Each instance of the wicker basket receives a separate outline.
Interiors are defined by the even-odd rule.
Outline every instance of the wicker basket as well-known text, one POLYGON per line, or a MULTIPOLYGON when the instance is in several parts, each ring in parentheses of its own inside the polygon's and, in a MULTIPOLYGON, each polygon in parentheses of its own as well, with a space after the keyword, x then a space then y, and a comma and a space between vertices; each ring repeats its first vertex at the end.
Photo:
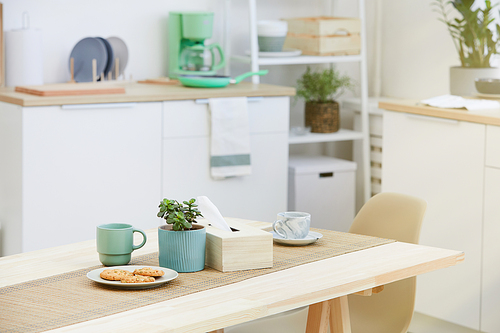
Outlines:
POLYGON ((311 132, 318 133, 328 133, 337 132, 340 126, 339 117, 339 104, 336 102, 325 103, 321 103, 307 102, 305 108, 305 127, 311 127, 311 132))

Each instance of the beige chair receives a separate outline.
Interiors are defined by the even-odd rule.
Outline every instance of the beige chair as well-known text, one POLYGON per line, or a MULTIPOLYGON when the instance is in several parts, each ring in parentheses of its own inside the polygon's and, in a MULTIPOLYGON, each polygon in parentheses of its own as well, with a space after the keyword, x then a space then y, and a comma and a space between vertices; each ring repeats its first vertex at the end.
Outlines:
MULTIPOLYGON (((368 296, 349 295, 348 300, 351 322, 351 329, 353 333, 406 333, 413 315, 416 286, 416 278, 413 277, 386 285, 382 292, 368 296)), ((418 243, 421 225, 427 205, 425 201, 411 196, 395 193, 380 193, 369 200, 362 208, 354 219, 349 232, 359 234, 394 239, 401 242, 418 243)))
MULTIPOLYGON (((414 277, 385 285, 382 292, 368 296, 352 295, 348 297, 348 302, 352 333, 406 333, 413 314, 416 284, 416 278, 414 277)), ((355 218, 348 232, 391 239, 404 242, 414 243, 418 242, 423 217, 427 206, 425 201, 408 195, 387 192, 378 194, 373 197, 364 205, 355 218)), ((223 331, 227 333, 304 333, 306 328, 307 311, 306 307, 227 328, 223 331)))

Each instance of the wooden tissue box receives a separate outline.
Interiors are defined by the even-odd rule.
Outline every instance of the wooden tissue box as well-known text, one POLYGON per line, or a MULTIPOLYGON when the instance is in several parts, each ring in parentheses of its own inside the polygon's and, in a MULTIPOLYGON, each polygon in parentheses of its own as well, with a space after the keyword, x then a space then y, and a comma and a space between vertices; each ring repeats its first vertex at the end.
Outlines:
POLYGON ((361 45, 361 36, 360 38, 361 23, 359 19, 353 18, 325 17, 309 17, 305 18, 284 19, 288 22, 288 34, 283 48, 291 48, 300 49, 304 55, 351 55, 360 53, 361 45))
POLYGON ((206 239, 206 265, 223 272, 273 267, 273 238, 271 233, 254 226, 246 225, 251 221, 233 218, 224 218, 231 228, 238 231, 230 232, 218 229, 209 225, 207 220, 203 219, 199 220, 199 224, 203 225, 207 228, 206 239))

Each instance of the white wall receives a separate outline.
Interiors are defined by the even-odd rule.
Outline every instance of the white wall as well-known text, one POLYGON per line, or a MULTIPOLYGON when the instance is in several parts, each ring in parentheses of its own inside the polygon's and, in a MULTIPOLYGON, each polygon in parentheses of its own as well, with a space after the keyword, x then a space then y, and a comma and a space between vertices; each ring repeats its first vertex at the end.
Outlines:
MULTIPOLYGON (((460 66, 459 59, 446 25, 438 20, 439 14, 433 11, 431 6, 432 0, 383 0, 382 51, 382 95, 390 97, 420 99, 449 93, 449 66, 460 66)), ((494 15, 498 18, 498 10, 493 10, 494 15)), ((493 0, 492 3, 499 3, 499 0, 493 0)), ((452 9, 451 16, 457 12, 452 9)), ((496 65, 496 60, 491 64, 496 65)))
MULTIPOLYGON (((159 0, 4 0, 4 30, 19 29, 22 24, 22 13, 28 10, 32 27, 43 29, 44 49, 44 79, 46 83, 63 82, 69 80, 68 58, 72 48, 80 39, 89 36, 118 36, 125 40, 130 50, 130 57, 126 72, 128 78, 131 73, 135 80, 167 74, 167 20, 169 10, 210 10, 215 12, 216 19, 213 40, 222 42, 223 0, 191 0, 187 1, 159 0)), ((445 25, 437 20, 438 14, 432 11, 431 0, 366 0, 367 33, 370 82, 370 92, 373 88, 374 47, 375 1, 382 1, 383 14, 382 27, 382 96, 406 98, 423 98, 448 93, 449 77, 449 66, 458 65, 458 59, 445 25)), ((329 0, 278 0, 268 1, 258 0, 257 19, 275 19, 285 17, 324 15, 330 7, 329 0)), ((231 23, 233 35, 232 44, 234 53, 243 53, 249 44, 248 35, 247 0, 233 0, 231 23)), ((293 86, 298 76, 305 70, 305 66, 292 66, 272 67, 272 72, 262 81, 293 86)), ((357 0, 332 0, 334 15, 357 16, 357 0)), ((338 68, 356 77, 359 73, 357 64, 339 64, 338 68)), ((301 114, 302 104, 298 103, 293 109, 292 121, 296 123, 302 121, 301 114)), ((232 67, 234 76, 248 70, 245 66, 237 65, 232 67)))
MULTIPOLYGON (((166 75, 167 71, 167 20, 169 11, 209 10, 215 12, 215 24, 213 40, 222 42, 223 0, 194 0, 184 1, 162 0, 4 0, 4 30, 20 29, 22 25, 22 13, 28 10, 30 17, 30 26, 43 30, 44 60, 44 83, 64 82, 69 79, 68 58, 73 47, 80 39, 90 36, 99 36, 103 37, 118 36, 128 44, 130 55, 127 70, 127 78, 131 73, 135 79, 166 75)), ((275 19, 283 17, 308 16, 323 14, 324 4, 321 0, 311 2, 300 0, 277 0, 275 1, 258 1, 258 19, 275 19)), ((232 1, 232 16, 230 20, 233 32, 233 44, 234 52, 241 53, 248 48, 249 40, 247 36, 248 28, 247 1, 232 1)))
MULTIPOLYGON (((81 39, 88 36, 118 36, 128 44, 130 56, 126 71, 127 78, 141 79, 166 75, 168 55, 167 38, 168 11, 210 10, 215 12, 215 23, 213 40, 222 43, 223 0, 190 0, 186 1, 164 0, 1 0, 4 5, 4 30, 19 29, 22 25, 22 13, 28 10, 32 27, 42 29, 44 50, 44 79, 46 83, 64 82, 69 80, 68 58, 72 48, 81 39)), ((449 67, 459 63, 450 37, 444 24, 438 21, 438 14, 432 11, 431 0, 366 0, 367 45, 369 81, 369 92, 373 91, 375 16, 376 1, 381 1, 383 10, 382 29, 382 96, 419 99, 448 93, 449 79, 449 67)), ((271 1, 257 0, 257 19, 263 19, 323 15, 327 15, 329 10, 336 16, 358 16, 357 0, 275 0, 271 1)), ((249 48, 248 27, 248 2, 244 0, 233 0, 230 20, 232 35, 232 53, 241 54, 249 48)), ((271 71, 261 82, 294 86, 297 79, 306 69, 305 65, 267 67, 271 71)), ((292 103, 291 118, 292 125, 303 125, 303 102, 292 103)), ((338 64, 336 68, 351 75, 359 82, 359 64, 338 64)), ((250 66, 235 64, 231 67, 233 77, 248 70, 250 66)), ((349 126, 353 120, 347 113, 342 119, 343 124, 349 126)), ((344 158, 350 158, 350 144, 342 149, 344 158)), ((311 149, 310 145, 304 148, 296 147, 292 149, 305 150, 311 149)), ((319 151, 325 147, 313 147, 319 151)))

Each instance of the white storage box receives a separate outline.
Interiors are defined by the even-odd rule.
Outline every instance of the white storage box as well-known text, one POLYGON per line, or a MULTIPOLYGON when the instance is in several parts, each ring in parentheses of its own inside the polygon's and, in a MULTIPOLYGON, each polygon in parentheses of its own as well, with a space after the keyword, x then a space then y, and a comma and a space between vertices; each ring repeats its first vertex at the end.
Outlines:
POLYGON ((355 173, 357 166, 355 162, 324 156, 291 155, 289 159, 288 211, 303 211, 311 214, 311 227, 347 232, 354 218, 355 212, 355 173))

